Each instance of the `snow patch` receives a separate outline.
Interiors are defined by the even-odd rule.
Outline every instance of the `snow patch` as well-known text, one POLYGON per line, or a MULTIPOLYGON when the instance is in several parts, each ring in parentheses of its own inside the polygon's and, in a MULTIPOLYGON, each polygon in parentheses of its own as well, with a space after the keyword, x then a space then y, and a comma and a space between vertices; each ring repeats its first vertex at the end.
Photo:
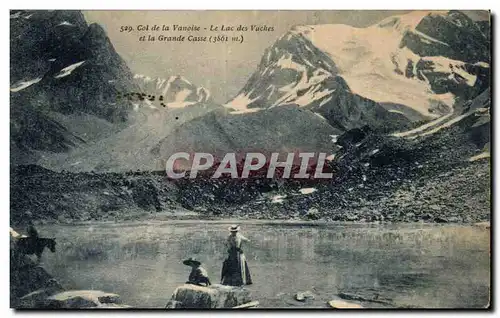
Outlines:
POLYGON ((75 63, 64 68, 56 75, 53 77, 58 78, 60 78, 65 77, 69 75, 76 69, 84 63, 86 62, 84 61, 80 61, 82 62, 75 63))
POLYGON ((287 53, 285 56, 280 57, 280 59, 276 62, 276 66, 277 66, 283 69, 292 69, 297 71, 298 72, 305 72, 306 68, 302 65, 297 63, 292 60, 292 55, 287 53))
POLYGON ((278 87, 278 91, 286 93, 292 92, 291 91, 297 84, 296 82, 292 82, 288 84, 279 88, 278 87))
POLYGON ((251 100, 249 96, 254 91, 249 91, 251 92, 247 95, 243 94, 240 94, 232 100, 224 105, 225 106, 231 108, 233 108, 238 111, 243 111, 248 109, 248 107, 247 106, 259 98, 257 97, 251 100))
POLYGON ((393 133, 392 136, 397 137, 405 137, 425 131, 427 129, 437 125, 445 121, 453 115, 454 114, 450 113, 430 122, 413 129, 408 131, 404 132, 393 133))
POLYGON ((320 102, 319 107, 321 107, 327 103, 332 99, 332 96, 330 96, 326 98, 320 102))
POLYGON ((405 113, 401 111, 392 109, 391 110, 387 110, 392 113, 396 113, 400 114, 405 115, 405 113))
POLYGON ((302 194, 310 194, 318 190, 315 188, 303 188, 298 191, 302 194))
POLYGON ((433 101, 437 101, 441 102, 446 105, 451 109, 452 109, 455 101, 455 97, 452 93, 448 92, 449 93, 439 94, 432 94, 430 100, 433 101))
POLYGON ((17 92, 22 90, 42 80, 42 77, 39 77, 34 79, 26 81, 21 81, 11 86, 10 91, 13 92, 17 92))
POLYGON ((248 108, 246 109, 234 111, 229 112, 229 113, 234 115, 243 114, 253 113, 258 112, 264 110, 263 108, 248 108))
POLYGON ((16 19, 20 17, 21 16, 21 12, 17 12, 15 13, 10 15, 10 19, 16 19))
POLYGON ((196 93, 198 96, 198 102, 200 102, 207 101, 210 97, 210 92, 206 89, 205 88, 200 86, 199 88, 198 86, 196 93), (205 96, 202 95, 205 94, 205 96))
POLYGON ((161 94, 165 96, 169 90, 171 84, 176 78, 176 76, 170 76, 164 89, 161 94))
POLYGON ((318 89, 322 86, 318 85, 313 88, 314 89, 307 91, 309 92, 305 94, 296 99, 294 102, 295 103, 300 106, 307 106, 313 102, 317 100, 327 96, 331 94, 334 90, 330 90, 326 89, 327 90, 318 91, 318 89))
POLYGON ((192 85, 192 83, 185 78, 181 76, 180 75, 180 79, 189 85, 192 85))
POLYGON ((446 43, 436 39, 421 32, 416 30, 413 30, 413 34, 414 33, 418 35, 423 39, 425 39, 429 42, 426 43, 432 42, 441 44, 445 46, 449 46, 450 45, 446 43))
POLYGON ((133 78, 136 79, 140 79, 146 82, 151 82, 153 79, 151 77, 141 74, 134 74, 133 78))
POLYGON ((450 73, 450 79, 455 79, 454 74, 457 74, 465 80, 466 84, 470 86, 474 86, 478 76, 468 73, 465 69, 465 63, 461 61, 454 60, 441 56, 433 56, 429 57, 423 58, 423 61, 428 61, 432 62, 433 71, 438 72, 446 73, 450 73))
POLYGON ((314 112, 315 115, 324 120, 326 120, 326 118, 322 115, 320 113, 314 112))
POLYGON ((490 158, 490 153, 488 150, 477 155, 470 157, 468 161, 471 162, 473 162, 481 159, 490 158))
POLYGON ((474 64, 474 65, 486 68, 490 68, 490 65, 488 63, 484 62, 480 61, 482 62, 478 62, 474 64))
POLYGON ((147 99, 144 101, 149 108, 153 109, 157 109, 157 107, 153 105, 151 101, 147 99))
POLYGON ((270 99, 275 92, 275 87, 274 85, 270 85, 266 90, 266 91, 270 89, 270 91, 268 95, 268 99, 270 99))
POLYGON ((186 98, 193 92, 189 89, 185 89, 187 88, 180 90, 176 95, 174 101, 174 103, 178 103, 183 102, 187 99, 186 98))
POLYGON ((196 102, 183 101, 181 102, 171 102, 166 104, 167 107, 172 108, 182 108, 196 104, 196 102))
POLYGON ((468 112, 468 113, 458 116, 449 121, 442 124, 430 130, 414 136, 409 137, 409 139, 414 139, 418 137, 422 137, 430 135, 435 133, 456 123, 467 117, 467 116, 471 114, 471 112, 468 112))
POLYGON ((166 79, 158 78, 157 78, 156 82, 156 86, 157 90, 161 89, 161 88, 164 84, 166 81, 166 79))
POLYGON ((428 12, 430 11, 417 10, 404 15, 392 16, 387 18, 376 24, 376 27, 381 28, 393 29, 403 34, 407 31, 414 31, 418 25, 424 17, 433 15, 438 16, 446 16, 448 11, 436 11, 428 12))
POLYGON ((283 201, 286 197, 286 196, 281 195, 277 195, 271 198, 271 203, 282 203, 283 201))
POLYGON ((73 26, 75 25, 67 21, 64 21, 59 24, 56 26, 73 26))
POLYGON ((310 78, 309 78, 305 67, 296 63, 291 61, 291 57, 289 55, 286 59, 282 57, 280 60, 285 65, 290 65, 290 63, 294 63, 293 69, 294 68, 302 72, 302 76, 298 83, 291 83, 278 89, 280 92, 284 92, 285 94, 275 102, 271 107, 293 103, 299 106, 307 106, 315 101, 324 98, 330 94, 335 90, 321 90, 323 86, 319 84, 331 75, 331 74, 321 69, 314 72, 310 78), (300 96, 298 96, 298 91, 307 91, 300 96))

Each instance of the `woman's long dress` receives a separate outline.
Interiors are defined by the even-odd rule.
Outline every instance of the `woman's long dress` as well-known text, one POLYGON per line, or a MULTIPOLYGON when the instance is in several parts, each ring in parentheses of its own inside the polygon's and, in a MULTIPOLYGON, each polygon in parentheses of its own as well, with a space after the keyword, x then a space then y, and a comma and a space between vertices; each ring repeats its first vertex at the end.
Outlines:
POLYGON ((224 262, 221 275, 222 277, 221 281, 223 285, 237 286, 248 285, 252 284, 251 276, 246 259, 242 249, 242 241, 249 241, 245 237, 238 233, 236 236, 230 235, 227 240, 226 245, 228 252, 228 256, 224 262))

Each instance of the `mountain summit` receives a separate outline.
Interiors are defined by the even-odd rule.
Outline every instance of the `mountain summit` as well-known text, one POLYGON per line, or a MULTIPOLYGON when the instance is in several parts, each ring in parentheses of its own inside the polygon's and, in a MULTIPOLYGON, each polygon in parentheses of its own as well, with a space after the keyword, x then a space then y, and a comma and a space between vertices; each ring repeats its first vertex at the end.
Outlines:
MULTIPOLYGON (((181 108, 198 104, 211 102, 210 92, 206 88, 199 86, 193 84, 185 78, 179 75, 175 76, 171 76, 167 79, 161 78, 153 78, 140 74, 135 74, 134 78, 143 93, 144 93, 151 97, 146 101, 151 101, 160 106, 171 108, 181 108)), ((150 107, 154 103, 148 103, 150 107)))
POLYGON ((334 127, 347 129, 363 125, 386 126, 399 120, 394 114, 403 115, 412 120, 436 117, 449 113, 459 101, 474 98, 489 85, 489 41, 481 26, 459 11, 435 12, 416 11, 405 15, 390 17, 370 27, 358 28, 346 25, 312 25, 295 27, 281 37, 265 51, 259 66, 239 94, 228 102, 225 106, 239 112, 251 112, 291 104, 311 109, 327 118, 334 127))

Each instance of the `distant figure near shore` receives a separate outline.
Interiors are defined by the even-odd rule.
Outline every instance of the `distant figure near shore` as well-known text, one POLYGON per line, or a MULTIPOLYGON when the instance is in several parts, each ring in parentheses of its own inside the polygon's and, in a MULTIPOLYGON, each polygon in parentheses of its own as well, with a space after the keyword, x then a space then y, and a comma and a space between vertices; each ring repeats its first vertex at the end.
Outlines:
POLYGON ((207 271, 201 266, 201 262, 193 258, 190 258, 183 261, 183 264, 191 267, 192 269, 187 282, 185 283, 192 284, 203 286, 203 284, 206 286, 212 285, 209 279, 207 271))
MULTIPOLYGON (((18 235, 14 237, 15 241, 14 246, 14 256, 18 262, 23 255, 30 255, 35 254, 39 263, 44 250, 47 247, 50 251, 54 253, 56 245, 55 239, 51 238, 40 238, 37 231, 32 224, 30 225, 27 231, 29 236, 25 237, 18 235)), ((11 230, 11 238, 16 231, 11 230)))
POLYGON ((247 238, 240 234, 238 225, 233 225, 229 228, 230 234, 227 239, 226 244, 228 256, 224 262, 221 274, 221 284, 225 285, 236 286, 248 285, 252 284, 251 276, 246 259, 242 249, 242 242, 250 242, 247 238))

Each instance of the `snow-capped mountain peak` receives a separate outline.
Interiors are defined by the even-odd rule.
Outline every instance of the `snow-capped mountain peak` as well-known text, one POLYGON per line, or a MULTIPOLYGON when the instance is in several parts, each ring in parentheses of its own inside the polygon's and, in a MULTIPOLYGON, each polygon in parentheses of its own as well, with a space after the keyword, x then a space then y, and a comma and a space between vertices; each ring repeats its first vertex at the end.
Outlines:
POLYGON ((135 74, 134 77, 143 94, 150 96, 150 99, 145 99, 145 101, 149 101, 153 100, 157 104, 164 107, 173 108, 180 108, 200 103, 205 103, 210 101, 210 92, 204 87, 195 85, 185 78, 179 75, 175 76, 171 76, 167 79, 163 78, 154 78, 141 74, 135 74))
POLYGON ((400 32, 410 31, 414 31, 423 18, 430 15, 440 15, 442 16, 447 14, 447 11, 435 11, 431 12, 425 11, 414 11, 407 14, 389 17, 376 24, 371 27, 374 28, 380 28, 393 29, 400 32))
POLYGON ((260 66, 237 96, 224 105, 243 113, 251 109, 263 109, 292 104, 313 109, 335 107, 330 104, 344 94, 362 97, 378 104, 396 114, 402 112, 415 119, 440 116, 452 111, 458 98, 469 98, 488 85, 489 66, 488 41, 478 26, 466 15, 457 11, 415 11, 404 15, 389 17, 378 23, 365 28, 359 28, 346 25, 332 24, 297 26, 282 36, 264 52, 260 66))

